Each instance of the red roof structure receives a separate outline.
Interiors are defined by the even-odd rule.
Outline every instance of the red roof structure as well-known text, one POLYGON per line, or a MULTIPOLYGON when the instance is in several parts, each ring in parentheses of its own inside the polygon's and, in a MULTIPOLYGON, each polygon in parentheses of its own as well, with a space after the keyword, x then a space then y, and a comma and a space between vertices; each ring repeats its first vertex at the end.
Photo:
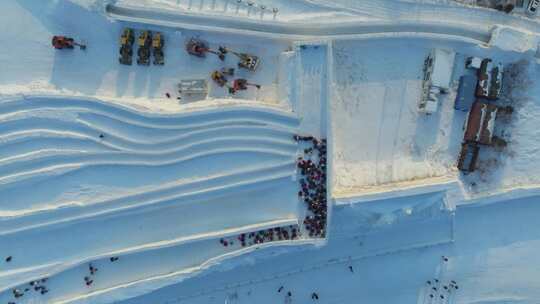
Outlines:
POLYGON ((464 142, 474 142, 485 145, 491 145, 492 141, 496 115, 498 110, 497 106, 480 101, 476 101, 472 106, 467 119, 464 136, 464 142))

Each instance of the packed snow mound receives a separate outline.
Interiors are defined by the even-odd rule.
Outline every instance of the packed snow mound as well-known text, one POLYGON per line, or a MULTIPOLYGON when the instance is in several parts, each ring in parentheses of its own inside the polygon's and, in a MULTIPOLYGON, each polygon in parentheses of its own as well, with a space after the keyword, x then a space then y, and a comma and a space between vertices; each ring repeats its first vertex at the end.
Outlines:
POLYGON ((493 30, 491 38, 487 46, 498 48, 505 51, 517 52, 521 53, 530 52, 536 52, 540 39, 539 35, 531 32, 506 26, 496 25, 493 30))

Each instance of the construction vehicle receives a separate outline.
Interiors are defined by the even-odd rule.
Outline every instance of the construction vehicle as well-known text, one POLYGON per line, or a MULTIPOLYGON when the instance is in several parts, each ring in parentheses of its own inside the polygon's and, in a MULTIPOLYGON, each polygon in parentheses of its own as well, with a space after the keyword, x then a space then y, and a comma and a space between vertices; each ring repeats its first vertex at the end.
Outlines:
POLYGON ((229 87, 229 91, 231 94, 235 94, 237 91, 246 90, 248 89, 248 86, 253 86, 260 90, 261 86, 257 84, 250 83, 245 79, 238 78, 240 79, 236 79, 233 81, 233 85, 230 89, 229 87))
POLYGON ((221 87, 225 86, 227 82, 227 80, 225 76, 222 72, 218 71, 214 71, 211 75, 211 79, 217 84, 221 87))
MULTIPOLYGON (((190 54, 199 57, 203 58, 206 57, 206 53, 212 53, 218 56, 219 59, 223 61, 225 59, 225 55, 223 52, 210 49, 207 43, 199 39, 193 38, 191 38, 186 44, 186 51, 190 54)), ((219 50, 223 49, 221 46, 219 50)))
POLYGON ((62 36, 53 36, 52 41, 51 40, 52 46, 56 49, 71 49, 75 48, 73 47, 78 45, 81 50, 85 50, 86 49, 86 45, 84 44, 75 42, 73 38, 62 36))
POLYGON ((234 68, 222 68, 220 72, 225 75, 230 76, 234 76, 235 70, 234 68))
POLYGON ((119 60, 120 64, 129 65, 133 64, 132 63, 133 48, 134 38, 134 33, 132 29, 130 28, 125 28, 122 33, 121 37, 120 38, 120 49, 119 51, 120 55, 119 60))
POLYGON ((233 54, 239 58, 240 60, 238 63, 238 67, 246 69, 250 71, 254 71, 258 68, 260 61, 260 60, 257 56, 246 53, 241 53, 233 51, 223 47, 220 47, 220 51, 224 54, 229 53, 229 52, 233 54))
POLYGON ((152 40, 152 48, 154 59, 153 64, 156 65, 163 65, 164 63, 164 54, 163 50, 164 44, 164 40, 163 36, 161 32, 156 32, 153 37, 152 40))
POLYGON ((137 64, 140 65, 149 65, 150 63, 151 48, 152 40, 152 35, 151 31, 146 30, 141 32, 138 38, 138 55, 137 64))
POLYGON ((257 56, 247 54, 243 53, 238 54, 238 55, 240 59, 238 66, 241 68, 248 69, 246 70, 254 71, 258 68, 260 60, 257 56))
POLYGON ((536 14, 537 10, 540 5, 540 0, 530 0, 527 6, 526 14, 531 15, 531 16, 536 14))

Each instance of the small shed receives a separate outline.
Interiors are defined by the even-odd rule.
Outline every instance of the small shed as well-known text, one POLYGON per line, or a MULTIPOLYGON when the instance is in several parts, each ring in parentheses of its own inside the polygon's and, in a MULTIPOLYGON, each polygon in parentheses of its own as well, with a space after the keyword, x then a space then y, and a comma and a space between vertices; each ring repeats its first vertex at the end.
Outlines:
POLYGON ((498 107, 494 105, 479 101, 476 101, 472 106, 467 119, 465 127, 464 140, 466 142, 475 142, 479 144, 488 145, 492 145, 493 134, 498 107))
POLYGON ((456 96, 454 108, 461 111, 465 112, 469 111, 471 107, 475 100, 475 90, 477 81, 477 77, 474 75, 465 75, 460 77, 458 89, 456 96))
POLYGON ((424 75, 422 87, 422 96, 419 102, 418 107, 420 111, 429 114, 436 112, 438 107, 439 99, 439 95, 446 93, 449 91, 452 78, 455 56, 455 52, 449 50, 439 49, 433 49, 424 61, 423 71, 424 75))
POLYGON ((433 49, 430 55, 432 57, 431 76, 431 86, 439 88, 441 91, 445 91, 449 90, 450 85, 452 77, 455 56, 455 52, 449 50, 441 49, 433 49))
POLYGON ((463 143, 457 165, 458 169, 466 174, 475 171, 480 149, 476 143, 463 143))

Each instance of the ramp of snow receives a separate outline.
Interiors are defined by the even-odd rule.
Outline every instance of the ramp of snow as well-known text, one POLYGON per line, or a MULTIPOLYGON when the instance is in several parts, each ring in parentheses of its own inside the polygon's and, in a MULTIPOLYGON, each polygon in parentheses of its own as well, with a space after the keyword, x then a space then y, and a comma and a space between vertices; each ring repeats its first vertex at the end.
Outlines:
MULTIPOLYGON (((7 198, 0 208, 0 247, 9 248, 9 254, 17 258, 0 271, 0 290, 66 270, 78 273, 86 266, 72 268, 86 261, 170 243, 184 242, 213 236, 212 240, 205 243, 216 248, 201 258, 194 252, 184 255, 186 265, 170 267, 179 271, 185 267, 196 267, 210 258, 225 254, 216 238, 235 231, 257 228, 261 224, 273 226, 287 225, 298 222, 297 184, 294 180, 297 145, 293 139, 300 122, 287 112, 269 109, 232 106, 174 115, 150 114, 93 100, 38 97, 32 98, 1 100, 0 117, 3 127, 0 131, 0 197, 7 198)), ((91 292, 141 278, 145 271, 137 279, 126 273, 121 279, 97 283, 91 292)), ((65 294, 52 292, 38 299, 58 300, 75 296, 84 290, 70 291, 65 294)), ((153 275, 163 275, 163 270, 155 271, 153 275)), ((2 296, 11 296, 9 289, 2 296)))

